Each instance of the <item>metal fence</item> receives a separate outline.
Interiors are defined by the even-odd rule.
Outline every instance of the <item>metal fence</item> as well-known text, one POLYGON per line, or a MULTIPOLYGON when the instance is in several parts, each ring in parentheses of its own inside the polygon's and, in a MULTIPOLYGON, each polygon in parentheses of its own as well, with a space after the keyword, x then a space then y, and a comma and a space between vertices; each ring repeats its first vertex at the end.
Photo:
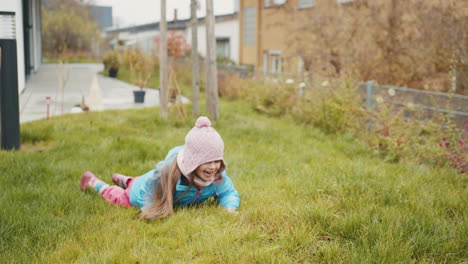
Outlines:
POLYGON ((375 106, 375 104, 380 103, 390 104, 405 111, 405 118, 411 118, 415 111, 424 118, 429 120, 439 114, 444 114, 451 118, 460 128, 468 124, 468 96, 449 93, 438 92, 386 85, 378 85, 372 82, 367 82, 362 86, 365 91, 365 101, 367 106, 371 108, 375 106))

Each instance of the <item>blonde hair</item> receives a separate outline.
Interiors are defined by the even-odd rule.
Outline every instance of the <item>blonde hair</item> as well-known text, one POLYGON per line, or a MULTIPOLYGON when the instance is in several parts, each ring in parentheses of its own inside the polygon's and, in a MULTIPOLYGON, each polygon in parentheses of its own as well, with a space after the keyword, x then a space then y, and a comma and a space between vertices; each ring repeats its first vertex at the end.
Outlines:
MULTIPOLYGON (((156 181, 155 188, 152 199, 152 203, 140 213, 140 218, 147 219, 152 219, 156 217, 161 219, 169 216, 173 213, 174 209, 173 207, 175 190, 178 180, 181 178, 182 174, 177 162, 177 159, 174 159, 173 163, 168 166, 164 166, 160 171, 160 177, 156 181)), ((180 200, 187 192, 193 184, 194 172, 191 172, 188 177, 189 181, 189 185, 186 192, 183 193, 176 201, 180 200)), ((218 172, 216 179, 219 180, 223 179, 222 175, 218 172)))
POLYGON ((175 189, 177 182, 180 178, 182 174, 179 168, 175 159, 173 163, 168 166, 163 167, 160 172, 159 183, 155 184, 155 189, 152 196, 153 201, 150 206, 143 210, 140 215, 140 218, 147 219, 151 219, 156 217, 161 218, 165 218, 169 216, 173 213, 173 198, 175 193, 175 189))

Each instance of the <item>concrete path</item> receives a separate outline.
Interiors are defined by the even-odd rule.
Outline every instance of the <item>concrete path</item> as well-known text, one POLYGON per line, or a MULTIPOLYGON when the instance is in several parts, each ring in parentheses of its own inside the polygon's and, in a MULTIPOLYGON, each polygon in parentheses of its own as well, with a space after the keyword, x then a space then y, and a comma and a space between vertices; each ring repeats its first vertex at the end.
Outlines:
POLYGON ((42 64, 39 69, 26 84, 26 88, 20 96, 20 123, 47 118, 47 106, 49 101, 49 113, 50 117, 68 113, 77 113, 82 112, 81 103, 87 105, 90 111, 99 111, 113 109, 144 108, 159 105, 159 94, 158 90, 152 89, 146 89, 145 103, 139 104, 133 102, 133 91, 140 88, 124 82, 97 74, 104 69, 102 64, 70 64, 66 65, 52 64, 42 64), (50 96, 50 100, 45 99, 50 96))

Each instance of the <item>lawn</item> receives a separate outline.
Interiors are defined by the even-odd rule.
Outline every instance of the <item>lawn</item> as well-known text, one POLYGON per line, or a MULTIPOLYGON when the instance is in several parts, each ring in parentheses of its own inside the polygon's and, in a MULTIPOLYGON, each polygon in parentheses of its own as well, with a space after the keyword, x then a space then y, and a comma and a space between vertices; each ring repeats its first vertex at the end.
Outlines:
POLYGON ((178 209, 169 219, 148 222, 138 219, 138 210, 117 207, 106 203, 96 193, 79 191, 80 175, 88 169, 109 182, 113 171, 131 175, 139 175, 149 170, 174 146, 183 144, 184 136, 193 125, 195 118, 163 120, 159 118, 159 109, 122 110, 70 115, 22 124, 21 129, 22 149, 14 152, 0 151, 0 172, 2 191, 0 195, 0 263, 461 263, 468 260, 467 203, 467 177, 456 173, 453 169, 405 163, 387 163, 376 157, 365 147, 349 136, 329 136, 311 127, 298 125, 286 118, 275 118, 257 114, 245 104, 220 101, 221 119, 214 125, 225 141, 225 159, 228 164, 228 172, 241 196, 241 206, 238 214, 228 214, 212 201, 195 208, 178 209))

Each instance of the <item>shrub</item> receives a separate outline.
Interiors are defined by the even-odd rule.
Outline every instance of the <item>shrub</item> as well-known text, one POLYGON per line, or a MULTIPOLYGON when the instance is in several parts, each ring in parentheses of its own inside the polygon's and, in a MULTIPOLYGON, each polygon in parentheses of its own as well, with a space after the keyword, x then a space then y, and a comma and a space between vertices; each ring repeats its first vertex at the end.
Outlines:
POLYGON ((216 60, 217 64, 220 65, 218 64, 227 65, 235 65, 236 63, 228 57, 222 56, 218 56, 216 60))
POLYGON ((338 134, 349 134, 364 142, 387 162, 410 161, 438 165, 449 164, 463 174, 468 170, 467 155, 468 126, 466 126, 463 138, 460 132, 445 114, 433 114, 430 121, 423 116, 423 112, 417 110, 410 104, 403 108, 399 108, 379 102, 372 110, 363 106, 363 99, 359 92, 359 86, 351 80, 343 81, 325 81, 320 85, 307 88, 304 83, 285 82, 268 80, 258 76, 244 79, 237 75, 221 72, 219 76, 219 92, 221 96, 230 100, 241 100, 250 104, 256 111, 275 116, 290 116, 297 122, 310 125, 318 128, 327 133, 338 134), (411 119, 406 116, 411 113, 411 119))
POLYGON ((142 51, 136 48, 130 48, 124 52, 123 59, 123 63, 130 71, 130 79, 132 83, 136 85, 142 89, 147 87, 147 83, 153 72, 155 68, 155 63, 156 59, 151 56, 142 53, 142 51))
POLYGON ((311 88, 307 89, 305 83, 298 83, 291 79, 284 81, 268 79, 257 76, 254 78, 249 78, 243 79, 237 75, 229 74, 220 74, 219 81, 219 91, 221 96, 231 100, 241 99, 250 103, 257 111, 276 116, 290 116, 299 123, 309 124, 320 128, 328 133, 332 133, 343 132, 352 128, 357 132, 363 125, 362 118, 364 114, 360 103, 361 99, 357 91, 358 87, 352 85, 351 81, 336 83, 331 86, 328 82, 324 82, 321 87, 311 88))
POLYGON ((334 82, 324 81, 321 85, 311 88, 305 90, 300 98, 294 105, 292 114, 295 119, 301 123, 310 124, 321 129, 327 133, 335 133, 349 131, 360 131, 364 124, 364 112, 361 103, 361 99, 358 92, 359 87, 354 84, 350 81, 334 82))
POLYGON ((285 83, 280 81, 276 82, 265 80, 264 81, 263 85, 257 86, 255 90, 248 97, 255 107, 255 110, 274 116, 282 116, 290 113, 295 103, 298 99, 296 89, 294 85, 285 83))
POLYGON ((365 141, 381 156, 387 161, 392 162, 396 162, 402 160, 414 160, 420 162, 439 163, 441 152, 435 147, 435 143, 440 134, 440 126, 436 123, 431 121, 423 122, 416 117, 416 113, 413 113, 413 118, 408 120, 405 116, 405 109, 397 109, 394 107, 383 104, 379 104, 376 108, 368 112, 369 116, 369 127, 367 133, 361 135, 361 139, 365 141))
POLYGON ((218 72, 218 88, 219 96, 225 98, 229 100, 233 100, 240 99, 240 94, 243 89, 244 91, 243 85, 245 85, 246 81, 241 80, 239 76, 233 74, 229 74, 221 72, 218 72))
MULTIPOLYGON (((174 59, 176 59, 187 56, 190 49, 190 46, 183 35, 175 32, 170 30, 167 36, 167 48, 168 56, 174 59)), ((156 48, 157 46, 156 50, 159 50, 160 44, 160 38, 159 36, 155 38, 156 48)))
POLYGON ((103 57, 103 63, 106 71, 111 69, 117 71, 119 70, 120 64, 119 51, 115 50, 109 50, 111 51, 106 52, 103 57))
POLYGON ((461 173, 468 173, 468 148, 467 144, 468 140, 468 123, 464 128, 463 134, 461 138, 453 141, 446 137, 443 137, 441 143, 440 141, 439 146, 444 150, 444 154, 450 166, 456 169, 461 173))
POLYGON ((281 116, 290 113, 294 104, 297 100, 297 90, 295 86, 278 80, 265 79, 261 76, 257 76, 255 80, 250 78, 244 79, 237 75, 220 73, 218 76, 219 85, 218 86, 220 96, 233 100, 241 99, 250 103, 255 110, 273 116, 281 116))

